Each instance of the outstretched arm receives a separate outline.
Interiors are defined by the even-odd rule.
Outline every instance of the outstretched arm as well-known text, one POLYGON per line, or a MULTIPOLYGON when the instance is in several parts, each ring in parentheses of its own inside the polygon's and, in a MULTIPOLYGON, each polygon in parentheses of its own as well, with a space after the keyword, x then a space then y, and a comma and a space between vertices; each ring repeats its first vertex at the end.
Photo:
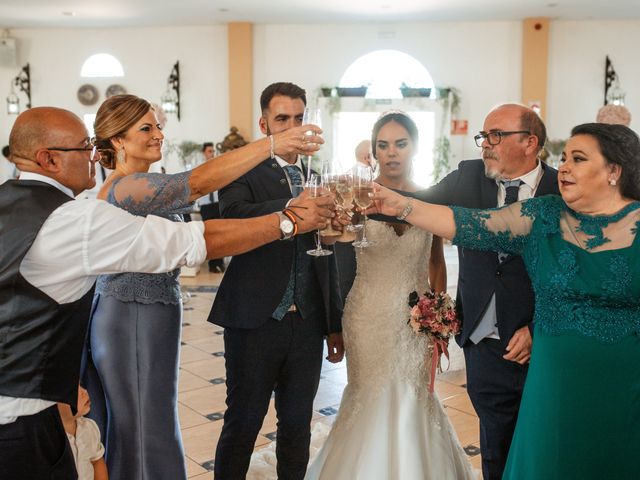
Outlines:
MULTIPOLYGON (((241 254, 271 242, 280 239, 279 216, 275 213, 257 217, 233 219, 209 220, 205 222, 205 238, 208 258, 218 258, 241 254)), ((288 206, 296 220, 298 229, 297 233, 303 233, 326 227, 333 214, 332 209, 334 205, 333 198, 329 196, 311 198, 306 191, 288 206)))
POLYGON ((406 197, 381 186, 376 184, 374 190, 373 198, 374 202, 367 213, 378 213, 394 217, 399 217, 405 215, 404 220, 422 229, 430 232, 440 237, 451 239, 455 236, 456 230, 453 213, 451 208, 443 206, 425 203, 411 198, 406 197))
POLYGON ((292 128, 280 133, 255 141, 237 149, 225 153, 192 170, 189 180, 190 194, 189 200, 194 201, 204 195, 220 189, 238 178, 269 157, 272 152, 280 156, 291 154, 310 155, 316 152, 324 141, 319 135, 322 130, 314 125, 305 125, 292 128), (309 131, 313 131, 315 135, 304 135, 309 131))

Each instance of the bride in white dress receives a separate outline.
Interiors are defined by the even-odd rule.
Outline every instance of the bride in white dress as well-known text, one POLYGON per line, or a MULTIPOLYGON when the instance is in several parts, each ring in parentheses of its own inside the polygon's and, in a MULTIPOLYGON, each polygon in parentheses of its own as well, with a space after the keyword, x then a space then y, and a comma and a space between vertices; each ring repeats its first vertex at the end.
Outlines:
MULTIPOLYGON (((392 225, 370 220, 367 224, 367 238, 376 242, 373 246, 357 250, 357 275, 346 302, 343 319, 343 335, 347 358, 348 384, 345 389, 338 415, 329 435, 309 469, 305 480, 320 480, 450 480, 476 479, 475 475, 437 396, 428 392, 429 377, 426 338, 416 335, 407 323, 409 316, 408 296, 411 291, 423 292, 428 286, 427 275, 432 242, 431 234, 406 225, 392 225)), ((380 166, 380 177, 375 181, 389 187, 406 190, 416 190, 415 186, 409 179, 418 133, 414 122, 403 112, 388 112, 379 118, 373 129, 372 150, 380 166)), ((442 255, 441 243, 435 251, 442 255)))

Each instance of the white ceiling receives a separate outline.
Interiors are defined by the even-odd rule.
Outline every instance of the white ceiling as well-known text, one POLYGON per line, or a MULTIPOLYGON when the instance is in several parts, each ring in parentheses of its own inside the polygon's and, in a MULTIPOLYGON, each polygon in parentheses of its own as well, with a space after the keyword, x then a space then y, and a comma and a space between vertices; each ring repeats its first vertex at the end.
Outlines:
POLYGON ((640 1, 636 0, 350 0, 0 0, 0 28, 59 27, 94 27, 207 25, 241 21, 259 24, 308 23, 355 23, 360 22, 389 23, 439 21, 463 21, 514 20, 537 16, 566 19, 640 19, 640 1))

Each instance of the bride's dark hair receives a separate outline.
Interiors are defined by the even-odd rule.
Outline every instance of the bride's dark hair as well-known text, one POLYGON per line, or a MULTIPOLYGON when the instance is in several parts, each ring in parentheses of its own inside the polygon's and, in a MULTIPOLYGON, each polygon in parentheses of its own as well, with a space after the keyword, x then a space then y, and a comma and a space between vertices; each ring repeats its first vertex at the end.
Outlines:
POLYGON ((418 130, 414 121, 406 113, 399 110, 393 110, 382 113, 374 125, 372 130, 371 143, 372 156, 377 160, 376 150, 376 146, 378 134, 381 128, 388 123, 393 121, 403 126, 407 131, 414 145, 417 146, 419 138, 418 130))

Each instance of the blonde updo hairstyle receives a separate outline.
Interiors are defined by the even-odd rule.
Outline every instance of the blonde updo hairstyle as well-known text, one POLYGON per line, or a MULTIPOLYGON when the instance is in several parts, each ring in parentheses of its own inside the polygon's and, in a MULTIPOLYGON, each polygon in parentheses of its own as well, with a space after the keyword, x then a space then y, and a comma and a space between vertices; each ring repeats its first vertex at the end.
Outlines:
POLYGON ((100 164, 104 167, 110 169, 114 169, 117 162, 117 153, 112 143, 112 139, 123 136, 137 122, 153 108, 149 102, 137 96, 136 95, 116 95, 109 98, 102 103, 97 112, 94 124, 95 140, 95 144, 101 152, 100 164))

